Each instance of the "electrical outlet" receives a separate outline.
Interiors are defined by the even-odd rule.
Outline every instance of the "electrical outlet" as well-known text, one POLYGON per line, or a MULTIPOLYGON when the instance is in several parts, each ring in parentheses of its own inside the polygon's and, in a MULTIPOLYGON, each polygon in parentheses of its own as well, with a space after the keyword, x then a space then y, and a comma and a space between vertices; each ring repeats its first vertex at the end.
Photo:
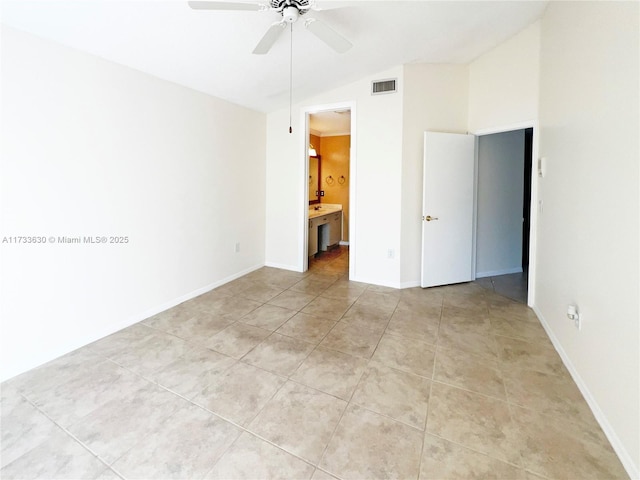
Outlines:
POLYGON ((236 242, 234 251, 236 252, 234 253, 239 253, 240 251, 240 242, 236 242))
POLYGON ((388 259, 394 259, 395 257, 395 253, 394 249, 388 249, 387 256, 388 259))

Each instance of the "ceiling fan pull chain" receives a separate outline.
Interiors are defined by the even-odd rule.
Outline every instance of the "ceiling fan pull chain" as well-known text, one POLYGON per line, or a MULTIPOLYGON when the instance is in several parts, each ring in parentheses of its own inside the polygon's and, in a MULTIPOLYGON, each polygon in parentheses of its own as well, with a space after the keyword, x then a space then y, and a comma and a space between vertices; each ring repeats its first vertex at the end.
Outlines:
POLYGON ((290 122, 289 129, 289 133, 292 134, 292 84, 293 68, 292 64, 293 60, 293 23, 290 23, 290 101, 289 124, 290 122))

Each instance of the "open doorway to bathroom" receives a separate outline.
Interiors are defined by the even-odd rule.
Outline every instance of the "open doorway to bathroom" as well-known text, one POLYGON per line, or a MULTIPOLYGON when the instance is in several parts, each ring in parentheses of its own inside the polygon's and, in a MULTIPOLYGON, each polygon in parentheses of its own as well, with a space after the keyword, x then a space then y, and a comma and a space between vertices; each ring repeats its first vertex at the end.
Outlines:
POLYGON ((478 143, 477 214, 476 247, 476 282, 488 289, 522 303, 527 303, 528 294, 529 260, 531 225, 531 201, 533 138, 533 127, 479 136, 478 143))
POLYGON ((341 275, 349 274, 349 264, 351 201, 351 108, 333 108, 307 114, 308 126, 308 194, 307 239, 306 260, 308 269, 313 271, 341 275))

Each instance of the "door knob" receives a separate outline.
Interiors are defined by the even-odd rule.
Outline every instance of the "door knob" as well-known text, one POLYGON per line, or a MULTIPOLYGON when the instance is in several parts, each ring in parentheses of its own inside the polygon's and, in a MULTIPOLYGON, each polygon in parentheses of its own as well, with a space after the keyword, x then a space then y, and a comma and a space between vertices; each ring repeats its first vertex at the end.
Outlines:
POLYGON ((423 216, 423 220, 428 221, 428 222, 430 221, 434 221, 439 219, 437 217, 433 217, 429 215, 424 217, 423 216))

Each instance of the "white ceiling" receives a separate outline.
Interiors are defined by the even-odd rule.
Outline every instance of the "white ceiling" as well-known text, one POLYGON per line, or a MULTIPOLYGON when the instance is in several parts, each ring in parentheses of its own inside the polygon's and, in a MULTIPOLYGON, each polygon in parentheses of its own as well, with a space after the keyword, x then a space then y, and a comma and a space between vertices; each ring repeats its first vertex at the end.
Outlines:
MULTIPOLYGON (((145 1, 107 0, 58 1, 2 0, 2 23, 212 95, 259 111, 270 112, 287 106, 289 102, 289 31, 285 31, 267 55, 252 55, 253 49, 271 23, 280 19, 275 12, 196 11, 189 8, 186 1, 149 0, 145 1)), ((415 62, 442 63, 467 63, 526 27, 542 15, 547 2, 515 0, 505 1, 381 1, 355 0, 349 6, 308 13, 305 17, 314 17, 323 21, 352 42, 354 47, 345 54, 337 54, 304 28, 302 20, 293 27, 293 102, 398 65, 415 62)), ((318 0, 320 6, 330 7, 345 3, 332 0, 318 0)))
POLYGON ((312 114, 309 115, 309 125, 310 133, 319 136, 351 135, 351 114, 350 110, 337 110, 335 111, 325 111, 312 114))

